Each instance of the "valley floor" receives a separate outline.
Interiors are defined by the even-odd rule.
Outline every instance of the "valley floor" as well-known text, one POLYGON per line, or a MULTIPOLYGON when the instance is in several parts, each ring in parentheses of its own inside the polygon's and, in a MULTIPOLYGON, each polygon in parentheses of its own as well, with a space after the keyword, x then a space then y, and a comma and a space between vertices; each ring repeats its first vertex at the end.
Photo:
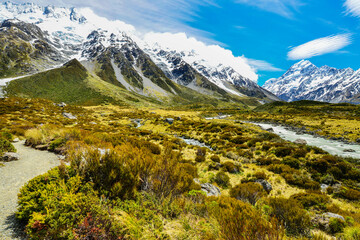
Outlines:
MULTIPOLYGON (((82 239, 89 235, 95 239, 116 239, 120 236, 126 239, 231 239, 253 240, 256 233, 259 239, 309 239, 326 240, 335 237, 342 240, 356 239, 360 232, 360 169, 358 159, 345 158, 331 155, 319 148, 283 140, 277 135, 264 130, 253 124, 243 122, 242 119, 282 119, 283 115, 279 115, 246 110, 177 110, 153 108, 134 109, 110 105, 87 107, 59 104, 40 99, 5 98, 0 100, 0 139, 4 147, 7 139, 16 136, 26 140, 33 148, 41 146, 49 151, 66 154, 64 161, 59 162, 54 154, 46 152, 38 152, 19 143, 14 144, 21 158, 18 162, 6 163, 0 170, 0 190, 5 194, 1 194, 0 207, 5 210, 0 219, 1 227, 8 238, 12 233, 11 224, 16 210, 17 217, 25 223, 28 235, 35 239, 82 239), (21 185, 21 190, 18 196, 19 206, 17 210, 16 199, 21 185), (60 164, 58 168, 45 172, 60 164)), ((305 114, 302 110, 296 117, 300 118, 305 114)))

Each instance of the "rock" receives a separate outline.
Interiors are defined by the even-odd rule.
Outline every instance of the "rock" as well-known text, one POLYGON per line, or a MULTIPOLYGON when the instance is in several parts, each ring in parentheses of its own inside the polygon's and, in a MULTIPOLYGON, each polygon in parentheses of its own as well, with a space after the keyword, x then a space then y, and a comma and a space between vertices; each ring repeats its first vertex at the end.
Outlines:
POLYGON ((44 151, 48 149, 48 145, 38 145, 34 148, 37 150, 44 151))
POLYGON ((272 192, 272 185, 267 181, 263 179, 258 179, 254 181, 260 184, 261 184, 265 191, 267 191, 269 193, 271 190, 272 192))
POLYGON ((330 185, 325 184, 321 184, 320 187, 321 188, 321 192, 326 193, 326 191, 329 186, 330 185))
POLYGON ((60 104, 56 104, 56 106, 61 107, 66 107, 68 105, 66 103, 62 102, 60 104))
POLYGON ((306 145, 307 143, 307 141, 303 139, 298 139, 294 141, 295 144, 306 145))
POLYGON ((318 226, 321 230, 323 230, 327 232, 330 232, 330 228, 329 226, 331 217, 332 218, 334 218, 339 219, 343 221, 345 221, 344 217, 343 217, 340 215, 328 212, 323 214, 318 214, 313 217, 312 222, 313 224, 318 226))
POLYGON ((201 190, 207 194, 207 196, 220 196, 221 194, 221 192, 219 188, 209 183, 204 183, 206 184, 201 184, 201 190))
POLYGON ((5 152, 1 158, 2 161, 7 162, 19 160, 20 157, 19 154, 11 152, 6 152, 6 154, 5 152))
POLYGON ((329 212, 325 213, 323 215, 330 218, 334 218, 339 219, 343 221, 345 221, 345 218, 342 216, 341 215, 329 212))
POLYGON ((16 143, 20 141, 19 138, 16 138, 11 142, 16 143))
POLYGON ((274 129, 273 128, 269 128, 267 129, 266 130, 266 131, 273 132, 274 132, 274 129))
POLYGON ((359 143, 360 145, 360 138, 358 138, 357 140, 356 138, 356 143, 359 143))
POLYGON ((31 144, 30 140, 26 139, 25 144, 25 146, 31 146, 31 144))
POLYGON ((214 170, 219 170, 224 166, 222 164, 218 163, 211 163, 208 168, 209 171, 214 170))
POLYGON ((65 118, 72 119, 76 119, 78 118, 70 113, 63 112, 63 114, 62 114, 65 118))
POLYGON ((344 149, 343 152, 353 153, 356 152, 355 150, 351 149, 344 149))
POLYGON ((173 118, 166 118, 165 121, 166 123, 173 124, 174 120, 173 118))

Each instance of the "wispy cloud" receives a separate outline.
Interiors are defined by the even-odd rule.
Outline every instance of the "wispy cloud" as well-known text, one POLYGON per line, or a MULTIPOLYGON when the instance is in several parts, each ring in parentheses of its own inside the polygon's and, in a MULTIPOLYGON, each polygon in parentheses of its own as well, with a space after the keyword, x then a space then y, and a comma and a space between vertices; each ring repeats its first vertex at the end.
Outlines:
POLYGON ((52 4, 57 6, 74 7, 90 7, 94 12, 110 19, 116 19, 124 21, 135 26, 138 30, 145 31, 170 32, 186 32, 194 36, 201 38, 205 41, 213 43, 211 33, 190 27, 188 23, 194 21, 200 17, 198 14, 201 7, 218 7, 216 0, 140 0, 108 0, 104 1, 98 0, 80 0, 76 1, 70 0, 54 0, 50 2, 45 0, 15 0, 15 2, 23 3, 31 1, 38 4, 47 5, 52 4))
POLYGON ((298 8, 303 5, 304 5, 303 0, 235 0, 236 3, 244 4, 256 7, 261 9, 265 11, 271 12, 282 16, 288 18, 292 18, 294 14, 294 12, 298 11, 298 8))
POLYGON ((288 54, 288 59, 292 60, 307 59, 317 56, 323 55, 329 53, 335 52, 351 44, 352 42, 352 34, 342 34, 334 35, 322 38, 316 39, 301 45, 293 48, 291 50, 288 54))
MULTIPOLYGON (((249 59, 243 56, 234 56, 230 50, 226 49, 226 45, 216 41, 213 34, 211 33, 190 27, 189 23, 200 18, 199 12, 202 7, 219 7, 220 0, 116 0, 108 0, 104 1, 98 0, 80 0, 76 1, 70 0, 52 0, 51 4, 57 6, 84 8, 91 8, 95 13, 112 20, 121 20, 136 27, 138 31, 140 30, 143 36, 147 36, 151 33, 160 41, 164 39, 168 41, 167 45, 173 42, 179 43, 177 47, 184 45, 184 48, 195 47, 210 61, 223 61, 223 64, 231 65, 241 73, 253 80, 256 81, 258 77, 256 71, 278 71, 281 70, 264 61, 249 59)), ((290 8, 295 9, 297 0, 284 0, 285 4, 277 4, 285 9, 290 8)), ((44 6, 49 5, 48 0, 14 0, 15 2, 22 3, 31 1, 44 6)), ((280 0, 253 0, 251 1, 268 2, 266 1, 276 2, 280 0)), ((244 27, 239 25, 236 29, 244 29, 244 27)), ((242 0, 234 0, 236 1, 249 2, 242 0)), ((218 65, 222 62, 216 62, 218 65)))
POLYGON ((272 65, 272 64, 262 60, 248 59, 247 60, 248 64, 254 68, 255 69, 259 71, 279 72, 283 71, 285 70, 276 67, 272 65))
POLYGON ((348 13, 355 16, 360 17, 360 0, 346 0, 344 4, 344 5, 347 9, 347 13, 348 13))

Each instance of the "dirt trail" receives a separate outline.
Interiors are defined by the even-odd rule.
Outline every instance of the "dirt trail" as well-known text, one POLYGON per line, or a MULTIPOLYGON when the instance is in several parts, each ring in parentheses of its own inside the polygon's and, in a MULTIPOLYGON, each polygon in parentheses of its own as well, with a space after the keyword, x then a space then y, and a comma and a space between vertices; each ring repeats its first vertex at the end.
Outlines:
POLYGON ((17 207, 17 195, 20 189, 25 183, 33 178, 46 172, 52 168, 58 166, 60 162, 58 157, 54 154, 44 151, 39 151, 25 146, 23 141, 14 144, 20 157, 21 158, 17 161, 6 163, 4 167, 0 167, 0 240, 21 239, 26 239, 21 234, 22 232, 16 222, 15 215, 17 207))

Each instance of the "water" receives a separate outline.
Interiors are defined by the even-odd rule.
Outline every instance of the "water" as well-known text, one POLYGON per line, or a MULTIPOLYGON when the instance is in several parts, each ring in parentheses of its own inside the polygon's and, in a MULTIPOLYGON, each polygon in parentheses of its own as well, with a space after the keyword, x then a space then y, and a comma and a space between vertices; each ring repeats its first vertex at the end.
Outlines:
POLYGON ((253 123, 255 124, 263 128, 263 129, 267 129, 272 128, 274 133, 278 135, 285 140, 290 141, 294 141, 298 139, 302 139, 306 141, 308 145, 318 147, 328 152, 333 155, 336 155, 344 157, 350 157, 360 159, 360 145, 352 145, 337 141, 325 139, 320 137, 316 137, 312 135, 307 134, 299 135, 295 132, 290 130, 285 129, 285 127, 262 123, 253 123), (350 149, 356 152, 344 152, 344 150, 348 150, 350 149))
POLYGON ((182 140, 186 143, 186 144, 200 147, 205 147, 211 150, 213 149, 209 146, 205 144, 200 142, 200 141, 193 139, 186 139, 182 137, 177 137, 182 140))

